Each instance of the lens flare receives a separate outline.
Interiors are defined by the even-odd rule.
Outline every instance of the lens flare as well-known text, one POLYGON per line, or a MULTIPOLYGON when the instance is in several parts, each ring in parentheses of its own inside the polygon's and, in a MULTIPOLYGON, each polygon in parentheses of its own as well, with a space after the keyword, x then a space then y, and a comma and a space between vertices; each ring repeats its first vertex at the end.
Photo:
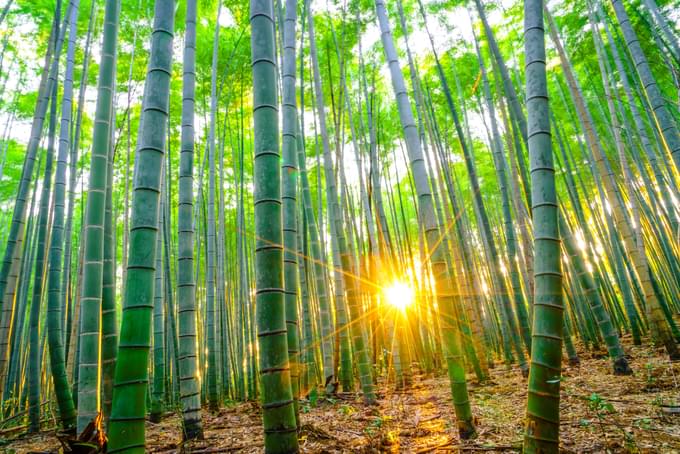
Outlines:
POLYGON ((397 281, 392 283, 383 289, 384 296, 387 303, 397 309, 403 311, 414 302, 414 292, 411 286, 403 282, 397 281))

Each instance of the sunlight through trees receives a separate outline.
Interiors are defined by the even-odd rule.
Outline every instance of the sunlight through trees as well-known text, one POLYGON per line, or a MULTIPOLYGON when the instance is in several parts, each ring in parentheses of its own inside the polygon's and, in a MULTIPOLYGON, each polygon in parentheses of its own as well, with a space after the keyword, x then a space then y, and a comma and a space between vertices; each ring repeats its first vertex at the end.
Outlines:
POLYGON ((5 0, 0 11, 0 443, 17 452, 75 452, 110 453, 263 451, 267 453, 510 449, 544 453, 592 451, 670 452, 680 444, 667 415, 676 413, 680 300, 680 6, 676 0, 501 0, 390 0, 327 2, 308 0, 5 0))

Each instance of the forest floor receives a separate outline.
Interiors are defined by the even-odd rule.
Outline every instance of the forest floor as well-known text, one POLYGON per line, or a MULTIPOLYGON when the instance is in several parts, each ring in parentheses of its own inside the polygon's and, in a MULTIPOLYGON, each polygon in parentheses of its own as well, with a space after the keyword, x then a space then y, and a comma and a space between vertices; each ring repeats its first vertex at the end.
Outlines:
MULTIPOLYGON (((469 389, 478 431, 476 439, 462 442, 458 437, 446 374, 435 377, 415 376, 411 388, 396 392, 389 384, 380 384, 378 406, 364 406, 360 394, 342 393, 332 399, 321 399, 313 406, 308 402, 301 402, 301 450, 305 453, 370 453, 505 452, 520 451, 526 398, 526 383, 517 369, 509 370, 503 365, 497 365, 491 372, 491 380, 479 385, 470 375, 469 389)), ((613 375, 606 354, 583 353, 579 366, 564 365, 561 407, 561 451, 565 453, 607 452, 680 453, 680 363, 671 364, 661 352, 645 347, 635 347, 626 342, 634 375, 622 377, 613 375)), ((205 441, 182 445, 180 419, 171 415, 158 424, 147 423, 147 445, 149 452, 162 454, 181 453, 205 454, 212 453, 263 453, 263 442, 259 406, 252 402, 225 407, 215 414, 204 413, 205 441)), ((0 450, 9 453, 53 453, 59 445, 54 432, 46 431, 37 436, 18 438, 0 450)))

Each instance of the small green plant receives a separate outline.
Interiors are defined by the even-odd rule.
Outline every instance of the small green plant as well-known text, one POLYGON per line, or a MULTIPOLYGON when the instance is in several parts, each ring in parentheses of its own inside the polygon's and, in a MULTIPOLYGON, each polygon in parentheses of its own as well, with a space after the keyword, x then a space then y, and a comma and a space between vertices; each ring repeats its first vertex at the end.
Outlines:
POLYGON ((656 381, 656 376, 655 378, 653 374, 654 368, 653 364, 649 363, 645 363, 645 369, 647 373, 646 380, 648 386, 650 386, 654 385, 656 381))
POLYGON ((604 399, 597 393, 592 393, 588 400, 588 408, 595 413, 595 415, 597 418, 599 425, 605 444, 608 444, 606 431, 604 427, 605 421, 606 423, 607 415, 615 411, 614 407, 604 399))
POLYGON ((637 452, 637 447, 635 439, 633 433, 628 431, 624 429, 622 429, 624 438, 624 444, 628 451, 631 452, 637 452))
POLYGON ((346 415, 350 415, 356 413, 356 410, 350 405, 344 404, 346 405, 342 405, 339 410, 342 414, 346 415))
POLYGON ((633 433, 627 431, 616 421, 614 417, 616 410, 612 404, 596 393, 592 393, 589 399, 588 408, 595 413, 605 442, 608 442, 604 425, 608 423, 615 426, 620 431, 623 436, 625 445, 629 452, 633 452, 637 451, 637 447, 633 433))
POLYGON ((316 407, 318 400, 319 395, 318 394, 318 390, 314 387, 310 392, 308 398, 309 396, 309 402, 312 407, 316 407))
POLYGON ((377 416, 364 430, 368 435, 372 435, 372 434, 380 429, 383 425, 383 419, 381 416, 377 416))
POLYGON ((607 414, 615 413, 616 411, 612 404, 606 401, 606 400, 596 393, 592 393, 589 399, 589 408, 594 411, 595 411, 598 418, 606 417, 607 414))
POLYGON ((640 428, 640 429, 649 430, 652 428, 652 420, 649 418, 642 418, 634 421, 634 426, 640 428))

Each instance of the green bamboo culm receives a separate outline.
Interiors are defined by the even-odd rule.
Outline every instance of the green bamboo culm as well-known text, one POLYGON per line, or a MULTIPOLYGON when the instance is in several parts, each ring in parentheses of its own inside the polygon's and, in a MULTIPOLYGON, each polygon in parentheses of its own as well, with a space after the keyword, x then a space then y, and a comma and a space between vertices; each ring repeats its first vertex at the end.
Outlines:
POLYGON ((105 422, 110 415, 114 373, 118 341, 118 329, 116 305, 116 292, 115 253, 116 243, 114 231, 113 195, 114 159, 113 128, 115 128, 115 117, 112 116, 110 150, 108 155, 107 172, 107 183, 105 201, 104 236, 101 317, 101 409, 105 422))
POLYGON ((298 420, 298 401, 300 392, 299 379, 299 352, 297 298, 298 277, 297 250, 297 205, 296 201, 298 172, 297 165, 297 111, 295 87, 295 35, 297 15, 297 9, 296 0, 286 0, 283 36, 282 101, 283 110, 282 123, 282 194, 283 216, 284 262, 285 304, 288 349, 292 390, 295 401, 295 413, 298 420))
POLYGON ((138 142, 130 224, 129 251, 118 355, 115 372, 112 407, 108 434, 109 438, 108 453, 145 453, 146 394, 148 383, 148 364, 151 339, 151 318, 153 309, 156 238, 158 233, 159 205, 166 139, 174 25, 174 0, 156 0, 150 54, 145 86, 144 105, 141 118, 142 125, 138 142))
POLYGON ((64 252, 64 222, 67 160, 70 153, 70 134, 72 115, 73 93, 73 80, 78 10, 79 0, 74 0, 67 13, 69 34, 63 89, 60 132, 54 190, 54 206, 50 248, 48 259, 48 290, 47 313, 47 330, 50 365, 62 426, 67 431, 75 429, 76 413, 72 393, 68 381, 66 370, 62 319, 66 293, 62 286, 62 274, 64 270, 62 264, 62 256, 64 252))
MULTIPOLYGON (((218 97, 217 92, 217 70, 219 50, 219 35, 220 27, 218 19, 215 25, 213 42, 211 71, 210 100, 210 124, 207 149, 209 174, 208 185, 206 228, 206 275, 205 279, 206 291, 205 339, 207 351, 207 361, 206 384, 209 409, 214 412, 219 409, 219 405, 216 345, 216 297, 215 293, 216 263, 215 195, 216 189, 215 148, 215 139, 217 124, 218 97)), ((221 0, 217 4, 217 18, 219 19, 222 6, 221 0)))
MULTIPOLYGON (((49 219, 49 209, 56 128, 57 102, 57 88, 55 84, 51 98, 50 117, 48 131, 48 144, 46 152, 46 159, 40 199, 40 205, 37 224, 37 239, 31 303, 29 317, 29 355, 27 372, 28 380, 29 426, 29 432, 35 433, 40 431, 40 399, 41 363, 40 317, 44 278, 45 262, 45 251, 48 245, 47 230, 49 219)), ((57 13, 59 13, 60 5, 58 4, 57 13)))
POLYGON ((97 415, 101 408, 100 399, 99 373, 100 363, 99 352, 101 340, 101 314, 103 282, 104 230, 107 179, 111 137, 111 123, 113 108, 113 94, 114 90, 119 9, 118 0, 107 0, 105 8, 104 33, 98 83, 98 92, 92 146, 90 174, 85 214, 82 284, 80 307, 80 335, 78 383, 78 411, 77 430, 80 434, 97 415))
POLYGON ((402 70, 400 68, 384 1, 376 0, 375 5, 381 31, 381 36, 386 59, 390 69, 392 84, 396 100, 417 195, 420 223, 427 246, 431 252, 431 263, 438 303, 441 313, 442 341, 446 354, 446 358, 459 435, 464 439, 474 437, 476 432, 467 388, 461 339, 457 330, 458 324, 454 294, 444 255, 445 251, 440 240, 440 232, 435 213, 432 193, 429 187, 423 152, 413 114, 407 94, 402 70))
MULTIPOLYGON (((305 7, 307 14, 308 35, 313 85, 313 100, 317 115, 324 159, 324 173, 326 181, 325 188, 328 223, 329 230, 332 236, 330 240, 331 249, 335 248, 333 260, 335 284, 335 302, 329 299, 327 308, 332 311, 333 303, 336 307, 341 307, 344 294, 342 287, 344 283, 340 273, 342 265, 338 252, 339 247, 340 234, 335 234, 335 226, 337 203, 337 193, 335 181, 335 175, 330 157, 329 135, 326 128, 325 105, 322 89, 316 44, 312 6, 310 0, 305 0, 305 7)), ((331 351, 324 351, 323 366, 323 380, 327 390, 332 389, 332 385, 336 380, 336 355, 334 347, 331 351)), ((346 331, 340 328, 341 320, 337 320, 336 329, 328 334, 330 344, 336 336, 345 336, 346 331)), ((322 323, 324 318, 328 317, 328 327, 332 329, 334 325, 332 315, 321 308, 322 323)), ((322 210, 318 211, 319 233, 323 235, 323 222, 322 210)), ((321 194, 320 179, 320 171, 317 175, 318 194, 321 194)), ((323 236, 320 236, 320 247, 324 248, 323 236)), ((348 344, 341 342, 341 352, 346 351, 343 347, 348 344)), ((317 135, 316 141, 317 149, 319 144, 317 135)), ((345 272, 350 271, 346 268, 341 270, 345 272)), ((331 293, 329 285, 329 298, 331 293)), ((316 165, 320 165, 318 159, 316 165)), ((326 334, 322 333, 325 339, 326 334)), ((321 156, 317 153, 317 158, 321 156)), ((331 264, 330 260, 326 263, 331 264)))
MULTIPOLYGON (((158 234, 156 241, 154 286, 153 335, 153 378, 151 386, 151 402, 149 416, 151 422, 158 423, 161 421, 164 404, 165 384, 165 350, 164 325, 165 321, 164 316, 164 296, 163 267, 162 252, 163 248, 162 235, 158 234)), ((164 193, 161 189, 160 213, 162 213, 163 207, 163 201, 164 193)), ((159 233, 162 227, 161 220, 162 214, 159 214, 159 233)), ((163 182, 160 187, 164 187, 163 182)))
MULTIPOLYGON (((75 192, 77 177, 78 152, 80 145, 80 135, 82 128, 82 121, 89 68, 94 23, 97 16, 96 2, 91 2, 84 53, 86 57, 82 68, 77 106, 77 111, 73 128, 73 142, 70 148, 70 171, 68 187, 68 206, 64 228, 64 243, 63 266, 61 276, 61 283, 63 306, 67 312, 64 327, 64 356, 67 363, 78 356, 74 354, 78 336, 74 329, 78 324, 73 303, 75 290, 71 285, 74 274, 72 270, 74 266, 73 254, 75 241, 72 234, 74 227, 75 192)), ((78 393, 72 391, 74 403, 78 393)))
POLYGON ((204 437, 201 419, 200 385, 197 378, 198 370, 196 292, 196 285, 194 273, 193 175, 194 141, 195 86, 196 46, 196 25, 197 9, 196 0, 187 0, 185 40, 183 63, 183 81, 182 116, 178 203, 178 254, 177 287, 179 335, 179 367, 180 395, 183 412, 184 439, 195 439, 204 437))
POLYGON ((535 266, 534 271, 534 310, 533 317, 531 359, 528 386, 528 396, 524 442, 524 453, 559 453, 559 411, 563 321, 562 282, 558 220, 558 210, 551 142, 545 54, 545 43, 542 0, 525 0, 525 33, 526 104, 528 116, 528 145, 531 168, 531 193, 534 235, 535 266))
POLYGON ((256 314, 258 333, 260 384, 264 430, 265 452, 269 454, 298 452, 297 430, 289 364, 283 283, 282 217, 278 112, 273 5, 271 0, 250 0, 251 47, 253 87, 254 153, 254 209, 256 242, 255 249, 256 314))

